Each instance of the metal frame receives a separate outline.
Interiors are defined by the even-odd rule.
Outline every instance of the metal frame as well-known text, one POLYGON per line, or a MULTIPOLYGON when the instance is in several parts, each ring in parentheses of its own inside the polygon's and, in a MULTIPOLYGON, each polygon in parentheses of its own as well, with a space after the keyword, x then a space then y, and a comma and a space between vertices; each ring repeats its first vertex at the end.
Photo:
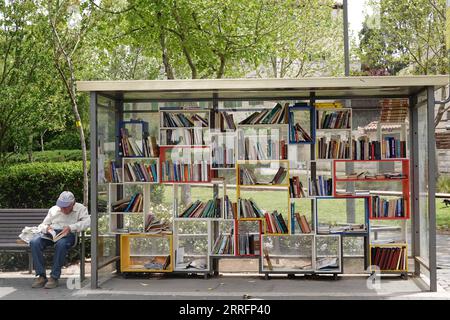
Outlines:
MULTIPOLYGON (((116 101, 116 120, 123 118, 123 102, 178 102, 201 101, 213 102, 217 107, 219 101, 262 101, 270 100, 270 98, 252 97, 230 98, 221 98, 219 92, 215 91, 210 98, 186 99, 137 99, 123 100, 123 94, 118 98, 113 94, 91 91, 90 95, 91 151, 91 192, 91 230, 92 238, 91 253, 92 257, 91 288, 98 288, 98 270, 118 259, 113 258, 99 266, 97 254, 98 236, 97 190, 98 178, 97 173, 98 167, 97 163, 98 159, 97 154, 98 143, 97 138, 97 98, 101 96, 116 101)), ((310 88, 310 95, 291 97, 288 89, 279 89, 286 92, 286 96, 276 97, 276 100, 309 100, 311 104, 318 100, 335 100, 375 98, 410 98, 410 133, 409 137, 411 142, 410 154, 411 162, 411 180, 412 186, 411 190, 412 226, 412 255, 415 259, 415 275, 420 275, 420 267, 425 266, 420 260, 420 226, 418 165, 419 161, 418 138, 418 124, 417 95, 424 92, 419 92, 409 96, 395 94, 379 95, 362 95, 328 96, 317 96, 314 90, 310 88)), ((434 87, 430 83, 425 89, 427 100, 428 147, 428 165, 427 172, 429 177, 428 192, 429 230, 429 259, 430 285, 430 291, 437 291, 436 268, 436 223, 435 200, 436 182, 434 178, 436 174, 435 153, 434 122, 434 107, 435 103, 434 92, 434 87)), ((313 152, 314 145, 310 145, 313 152)), ((139 109, 132 112, 141 112, 139 109)), ((313 204, 312 211, 316 210, 313 204)), ((314 174, 315 169, 310 172, 314 174)), ((314 158, 314 151, 311 156, 314 158)))

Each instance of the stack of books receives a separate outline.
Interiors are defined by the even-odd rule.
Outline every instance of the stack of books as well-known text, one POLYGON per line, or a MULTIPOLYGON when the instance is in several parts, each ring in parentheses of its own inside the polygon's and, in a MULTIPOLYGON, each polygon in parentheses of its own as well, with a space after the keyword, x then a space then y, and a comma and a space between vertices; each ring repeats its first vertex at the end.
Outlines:
POLYGON ((378 196, 372 196, 372 218, 388 218, 405 217, 405 201, 403 198, 391 199, 383 199, 378 196))
POLYGON ((141 193, 136 193, 131 196, 121 199, 112 203, 111 204, 111 211, 114 212, 142 212, 143 208, 143 194, 141 193))
POLYGON ((264 217, 267 227, 269 233, 274 233, 279 234, 286 233, 287 235, 288 231, 289 233, 287 225, 282 215, 275 210, 274 212, 270 213, 265 213, 264 217))
POLYGON ((222 218, 222 198, 217 198, 213 200, 209 200, 205 203, 199 200, 192 203, 178 216, 181 218, 222 218))
POLYGON ((174 113, 162 112, 162 126, 165 127, 208 127, 208 121, 199 115, 197 114, 193 114, 188 118, 185 114, 181 113, 174 113))
POLYGON ((124 128, 120 128, 119 154, 120 156, 127 157, 144 157, 143 144, 142 140, 137 142, 129 134, 128 129, 124 128))
POLYGON ((262 211, 256 204, 252 199, 246 200, 248 199, 243 199, 239 198, 238 200, 239 206, 239 217, 242 218, 261 218, 263 217, 263 213, 262 211))
POLYGON ((224 217, 226 219, 236 219, 236 209, 237 205, 236 203, 232 203, 229 198, 228 195, 225 195, 224 200, 224 204, 225 208, 224 217))
POLYGON ((272 109, 268 109, 264 111, 254 113, 239 123, 240 125, 261 124, 288 124, 288 113, 289 103, 285 103, 284 107, 277 103, 272 109))

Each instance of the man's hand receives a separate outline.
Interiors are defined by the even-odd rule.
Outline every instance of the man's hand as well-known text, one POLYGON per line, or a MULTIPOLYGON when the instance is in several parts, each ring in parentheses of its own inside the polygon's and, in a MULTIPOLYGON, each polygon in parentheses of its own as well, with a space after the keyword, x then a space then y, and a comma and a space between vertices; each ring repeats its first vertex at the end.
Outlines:
POLYGON ((53 229, 49 224, 46 230, 48 234, 49 233, 51 233, 49 232, 53 230, 53 229))
POLYGON ((62 235, 64 236, 68 235, 71 231, 70 227, 69 226, 65 226, 61 232, 62 235))

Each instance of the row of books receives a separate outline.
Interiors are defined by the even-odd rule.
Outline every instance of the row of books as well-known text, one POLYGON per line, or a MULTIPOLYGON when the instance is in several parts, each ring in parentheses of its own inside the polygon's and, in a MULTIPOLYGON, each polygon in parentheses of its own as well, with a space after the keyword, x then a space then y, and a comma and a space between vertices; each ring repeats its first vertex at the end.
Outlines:
POLYGON ((313 142, 311 136, 306 130, 301 127, 299 123, 295 123, 297 124, 291 126, 290 129, 290 141, 298 143, 299 142, 313 142))
POLYGON ((198 114, 191 114, 189 117, 182 113, 174 113, 162 112, 162 127, 208 127, 208 121, 202 117, 198 114))
POLYGON ((142 212, 143 210, 143 194, 141 193, 134 193, 133 195, 119 200, 112 203, 111 204, 111 211, 114 212, 142 212))
POLYGON ((145 221, 144 230, 146 233, 157 234, 170 234, 172 233, 170 225, 171 224, 167 221, 162 221, 156 218, 156 216, 152 214, 148 214, 150 215, 147 215, 145 221))
POLYGON ((311 227, 305 215, 300 215, 300 213, 296 212, 294 213, 295 221, 296 222, 298 227, 299 233, 306 234, 310 234, 312 231, 311 227))
POLYGON ((306 197, 305 192, 304 192, 302 183, 297 175, 289 179, 289 184, 290 198, 302 198, 306 197))
POLYGON ((161 144, 164 145, 205 145, 204 135, 204 131, 201 129, 187 129, 175 128, 177 129, 161 130, 161 144))
POLYGON ((406 143, 405 141, 401 141, 398 139, 393 138, 395 137, 386 137, 383 142, 383 143, 381 147, 381 151, 382 157, 387 159, 392 158, 405 158, 407 157, 406 152, 406 143))
POLYGON ((224 218, 227 219, 234 219, 236 218, 237 204, 238 203, 235 203, 231 202, 228 196, 229 195, 225 195, 224 200, 224 204, 225 208, 224 213, 224 218))
POLYGON ((244 141, 244 154, 245 160, 282 160, 287 159, 288 146, 285 140, 273 140, 269 138, 268 140, 263 142, 259 141, 251 141, 247 136, 244 141))
POLYGON ((235 166, 235 152, 234 148, 227 147, 225 143, 220 145, 216 145, 211 148, 212 156, 212 168, 234 168, 235 166))
POLYGON ((206 182, 210 180, 210 166, 207 161, 200 161, 188 164, 175 162, 168 160, 161 163, 161 176, 164 181, 187 182, 206 182))
POLYGON ((367 171, 363 171, 359 172, 356 172, 349 174, 345 176, 340 176, 337 178, 343 180, 347 179, 352 180, 356 179, 367 180, 377 180, 392 179, 394 180, 399 179, 403 179, 407 178, 407 175, 397 172, 375 173, 371 173, 367 171))
POLYGON ((312 196, 330 196, 332 195, 333 187, 333 182, 332 178, 327 178, 324 176, 319 175, 315 179, 309 178, 308 181, 309 195, 312 196))
POLYGON ((318 123, 317 121, 317 129, 351 129, 351 114, 350 110, 342 111, 319 111, 318 109, 317 114, 318 123))
POLYGON ((277 103, 272 109, 268 109, 260 112, 256 112, 251 115, 239 123, 240 125, 259 124, 288 124, 288 111, 289 105, 287 102, 283 107, 281 104, 277 103))
POLYGON ((317 159, 350 159, 351 156, 350 151, 350 141, 341 140, 341 137, 337 135, 332 135, 329 142, 326 137, 321 137, 318 141, 316 146, 317 154, 317 159))
POLYGON ((238 246, 240 255, 259 255, 260 253, 260 245, 259 234, 251 234, 247 233, 245 234, 239 234, 238 246))
POLYGON ((233 117, 233 115, 226 112, 219 112, 220 122, 220 127, 222 131, 232 130, 236 130, 236 126, 233 117))
POLYGON ((265 215, 264 216, 268 232, 271 233, 281 234, 284 233, 286 234, 290 232, 289 231, 286 223, 282 215, 275 210, 274 212, 270 213, 265 213, 265 215))
POLYGON ((126 157, 159 157, 159 147, 156 138, 152 136, 148 136, 144 133, 142 140, 137 140, 129 136, 127 128, 121 128, 120 131, 119 152, 119 156, 126 157))
POLYGON ((109 161, 108 165, 105 171, 105 178, 106 182, 118 183, 122 183, 123 181, 123 173, 122 168, 118 168, 115 163, 115 161, 109 161))
POLYGON ((233 229, 231 229, 229 234, 224 234, 220 233, 215 242, 212 249, 212 254, 220 255, 225 254, 234 254, 234 248, 233 229))
POLYGON ((391 271, 397 270, 401 271, 402 270, 406 270, 407 262, 407 256, 406 247, 371 247, 371 265, 377 266, 382 270, 393 270, 391 271))
POLYGON ((405 217, 405 201, 403 198, 391 199, 383 199, 378 196, 372 196, 372 217, 377 218, 381 218, 385 217, 390 218, 401 217, 405 217))
POLYGON ((199 200, 196 201, 187 206, 187 208, 178 216, 181 218, 222 218, 222 198, 216 198, 213 200, 209 200, 205 203, 199 200))
POLYGON ((158 163, 156 163, 128 162, 124 164, 124 169, 125 177, 124 175, 125 182, 158 182, 157 169, 158 163))
POLYGON ((261 210, 252 199, 243 199, 239 198, 238 200, 239 206, 239 217, 242 218, 261 218, 263 217, 263 213, 261 210))

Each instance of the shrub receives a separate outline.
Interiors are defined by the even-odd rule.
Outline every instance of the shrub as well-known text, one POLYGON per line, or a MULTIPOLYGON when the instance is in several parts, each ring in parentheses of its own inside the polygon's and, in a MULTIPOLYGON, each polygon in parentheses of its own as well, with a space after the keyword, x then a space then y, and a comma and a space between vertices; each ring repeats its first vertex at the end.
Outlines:
MULTIPOLYGON (((33 152, 32 157, 33 162, 57 162, 78 161, 82 161, 82 150, 52 150, 50 151, 45 151, 33 152)), ((29 163, 28 154, 15 154, 8 158, 8 163, 11 164, 25 163, 29 163)), ((88 151, 87 155, 89 160, 90 153, 88 151)))
POLYGON ((82 162, 68 161, 70 162, 52 163, 33 163, 13 165, 6 168, 0 172, 0 207, 7 208, 48 208, 54 205, 57 198, 63 190, 71 190, 79 202, 82 198, 83 178, 82 162))

